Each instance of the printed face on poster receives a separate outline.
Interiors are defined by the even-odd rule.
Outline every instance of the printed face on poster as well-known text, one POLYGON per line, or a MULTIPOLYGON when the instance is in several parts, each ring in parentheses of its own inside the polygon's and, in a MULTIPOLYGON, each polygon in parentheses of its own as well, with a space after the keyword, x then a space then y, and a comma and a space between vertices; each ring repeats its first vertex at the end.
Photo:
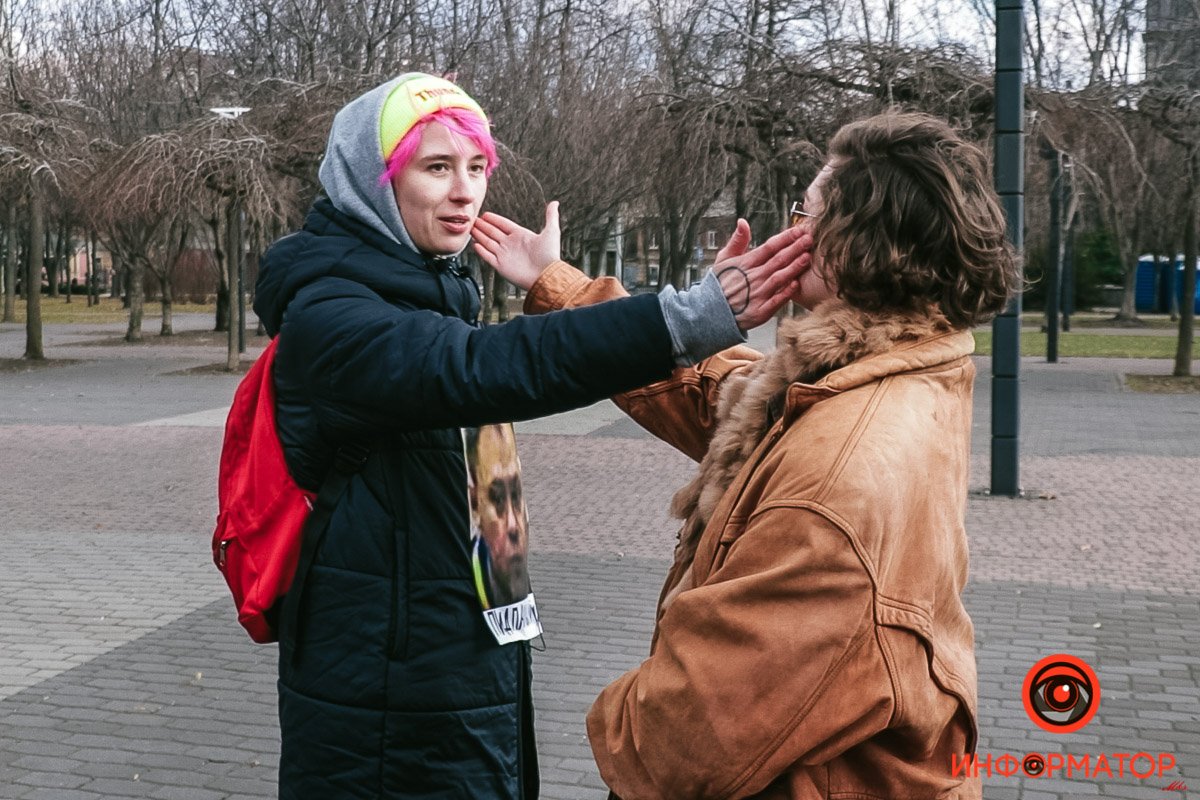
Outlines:
POLYGON ((522 488, 521 471, 512 424, 503 424, 464 429, 464 443, 468 477, 468 497, 470 506, 472 570, 476 588, 486 621, 498 641, 505 643, 533 638, 541 633, 528 572, 528 517, 522 488))
POLYGON ((520 467, 512 425, 490 425, 475 429, 468 429, 466 435, 469 494, 472 526, 472 550, 483 564, 484 592, 481 598, 486 608, 512 604, 530 593, 527 567, 528 545, 528 519, 522 491, 520 467))

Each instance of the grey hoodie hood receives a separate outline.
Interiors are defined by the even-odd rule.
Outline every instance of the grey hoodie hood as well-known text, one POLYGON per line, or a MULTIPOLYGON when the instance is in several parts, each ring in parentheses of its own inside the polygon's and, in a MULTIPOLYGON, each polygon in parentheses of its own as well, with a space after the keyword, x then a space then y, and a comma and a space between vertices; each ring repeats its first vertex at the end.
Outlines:
POLYGON ((379 180, 386 169, 380 138, 380 119, 385 102, 398 85, 412 79, 421 77, 422 73, 407 73, 385 83, 351 101, 336 114, 318 174, 321 185, 337 210, 362 222, 383 235, 419 253, 406 228, 399 212, 390 182, 379 180))

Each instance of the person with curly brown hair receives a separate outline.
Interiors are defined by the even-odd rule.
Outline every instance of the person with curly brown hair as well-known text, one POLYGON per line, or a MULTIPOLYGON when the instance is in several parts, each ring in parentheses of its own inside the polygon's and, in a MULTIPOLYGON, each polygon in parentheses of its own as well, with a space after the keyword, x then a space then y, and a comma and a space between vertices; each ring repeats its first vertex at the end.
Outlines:
MULTIPOLYGON (((984 154, 940 119, 893 111, 847 125, 830 142, 827 163, 792 212, 814 238, 811 264, 793 298, 812 313, 780 324, 777 349, 763 356, 741 346, 675 372, 668 380, 617 397, 618 403, 646 428, 700 462, 695 478, 678 492, 671 507, 684 523, 661 597, 650 656, 603 690, 587 717, 588 734, 602 778, 620 798, 979 798, 980 783, 952 768, 976 747, 977 696, 973 625, 961 599, 969 564, 964 522, 970 450, 974 342, 970 329, 1002 310, 1019 281, 984 154)), ((621 294, 613 280, 590 281, 570 266, 542 257, 543 271, 525 301, 528 313, 591 303, 621 294)), ((486 214, 476 226, 481 253, 494 263, 535 260, 541 236, 486 214)), ((741 220, 723 256, 746 249, 750 229, 741 220)))

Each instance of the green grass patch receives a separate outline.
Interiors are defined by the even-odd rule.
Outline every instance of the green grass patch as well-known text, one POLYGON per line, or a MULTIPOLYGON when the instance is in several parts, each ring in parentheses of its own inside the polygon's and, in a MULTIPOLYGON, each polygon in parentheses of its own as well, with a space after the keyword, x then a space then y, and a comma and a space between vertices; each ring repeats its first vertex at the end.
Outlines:
POLYGON ((1200 394, 1200 376, 1187 376, 1181 377, 1161 375, 1125 374, 1125 386, 1133 391, 1145 393, 1166 394, 1200 394))
MULTIPOLYGON (((1177 344, 1176 336, 1157 336, 1106 334, 1096 334, 1073 331, 1059 335, 1059 355, 1065 357, 1150 358, 1174 358, 1177 344)), ((1045 356, 1047 348, 1047 334, 1022 330, 1021 341, 1022 356, 1045 356)), ((976 342, 976 355, 992 355, 992 330, 976 330, 974 334, 976 342)))
MULTIPOLYGON (((1132 327, 1168 331, 1177 331, 1180 322, 1171 320, 1168 315, 1158 314, 1142 314, 1137 317, 1140 324, 1130 325, 1115 322, 1113 312, 1081 312, 1071 315, 1071 328, 1101 328, 1132 327)), ((1041 328, 1045 322, 1044 312, 1027 312, 1022 313, 1021 322, 1022 328, 1041 328)))

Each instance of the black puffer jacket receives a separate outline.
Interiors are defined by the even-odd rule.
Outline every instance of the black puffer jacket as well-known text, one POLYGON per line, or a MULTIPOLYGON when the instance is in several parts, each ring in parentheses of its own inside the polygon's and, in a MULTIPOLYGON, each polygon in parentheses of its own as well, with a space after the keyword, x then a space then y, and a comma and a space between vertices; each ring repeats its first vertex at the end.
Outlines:
POLYGON ((577 407, 666 376, 672 367, 670 338, 656 297, 644 296, 481 328, 475 324, 480 302, 474 284, 444 261, 429 261, 344 215, 323 199, 312 208, 303 230, 278 241, 265 256, 254 307, 271 335, 280 335, 275 371, 279 432, 292 474, 303 487, 319 487, 341 443, 363 442, 372 450, 365 469, 353 478, 331 518, 305 585, 297 630, 281 630, 281 639, 298 641, 296 657, 281 657, 279 686, 282 741, 279 796, 291 800, 339 800, 343 798, 536 798, 528 645, 496 645, 483 620, 471 579, 466 473, 460 427, 523 419, 577 407))

